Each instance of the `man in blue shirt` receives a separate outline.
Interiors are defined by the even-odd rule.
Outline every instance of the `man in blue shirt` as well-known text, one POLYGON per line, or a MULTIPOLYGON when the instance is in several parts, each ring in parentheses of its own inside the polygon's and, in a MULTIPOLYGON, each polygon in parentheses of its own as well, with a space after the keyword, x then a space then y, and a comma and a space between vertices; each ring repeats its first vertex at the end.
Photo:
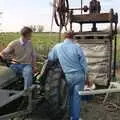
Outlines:
POLYGON ((78 93, 79 90, 83 90, 84 88, 85 81, 85 77, 87 73, 87 63, 83 52, 81 48, 76 44, 75 43, 73 37, 73 32, 69 31, 70 32, 65 33, 65 38, 64 42, 60 43, 56 45, 55 46, 51 51, 48 56, 48 60, 54 61, 54 60, 58 59, 60 63, 65 74, 66 79, 68 84, 69 90, 69 107, 71 120, 79 120, 80 112, 80 97, 78 93))

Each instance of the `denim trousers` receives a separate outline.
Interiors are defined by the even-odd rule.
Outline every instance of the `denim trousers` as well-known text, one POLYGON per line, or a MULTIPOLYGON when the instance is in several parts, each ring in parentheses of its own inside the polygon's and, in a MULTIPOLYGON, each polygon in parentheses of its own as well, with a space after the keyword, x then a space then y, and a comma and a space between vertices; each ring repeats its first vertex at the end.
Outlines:
POLYGON ((73 72, 66 74, 66 78, 68 85, 68 96, 69 110, 69 114, 72 120, 79 120, 80 114, 80 110, 81 106, 80 102, 81 104, 81 97, 78 92, 79 92, 79 91, 84 89, 85 81, 85 74, 83 72, 79 71, 77 72, 73 72))
POLYGON ((12 64, 10 67, 16 74, 17 75, 23 76, 24 80, 24 89, 27 89, 32 86, 32 76, 33 78, 32 71, 32 65, 30 64, 12 64))

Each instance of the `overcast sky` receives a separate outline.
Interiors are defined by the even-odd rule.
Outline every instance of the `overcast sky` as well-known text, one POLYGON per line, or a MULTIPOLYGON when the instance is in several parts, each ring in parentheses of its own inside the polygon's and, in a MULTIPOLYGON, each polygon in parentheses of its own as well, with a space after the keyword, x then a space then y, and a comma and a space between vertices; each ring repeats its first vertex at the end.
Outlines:
MULTIPOLYGON (((22 26, 26 25, 37 24, 35 25, 40 24, 45 26, 45 31, 49 31, 50 30, 51 16, 52 11, 52 7, 49 2, 53 0, 0 0, 0 11, 3 12, 3 15, 1 15, 0 20, 2 24, 1 28, 0 29, 2 29, 2 31, 19 31, 22 26)), ((102 11, 109 11, 110 8, 114 8, 115 11, 120 11, 120 0, 100 0, 101 2, 102 7, 102 11)), ((80 7, 80 0, 69 0, 70 6, 71 7, 80 7)), ((90 0, 83 0, 86 5, 88 1, 90 0)), ((55 30, 57 30, 55 26, 54 29, 55 30)))

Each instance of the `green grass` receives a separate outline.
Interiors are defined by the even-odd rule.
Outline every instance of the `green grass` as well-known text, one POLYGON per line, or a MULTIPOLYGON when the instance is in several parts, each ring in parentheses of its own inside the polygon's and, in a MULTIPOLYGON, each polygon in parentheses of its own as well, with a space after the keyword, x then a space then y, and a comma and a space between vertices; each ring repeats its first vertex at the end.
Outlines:
POLYGON ((117 39, 118 37, 117 42, 117 62, 120 63, 120 35, 118 35, 117 39))
MULTIPOLYGON (((59 38, 57 33, 51 33, 53 34, 45 33, 35 33, 33 34, 33 38, 32 40, 33 44, 38 52, 41 54, 47 55, 50 48, 53 47, 57 42, 58 44, 59 39, 57 38, 59 38)), ((11 41, 19 38, 19 36, 20 38, 19 33, 1 33, 0 36, 0 47, 2 47, 2 49, 11 41)), ((120 63, 120 35, 118 35, 117 46, 117 62, 120 63)))
MULTIPOLYGON (((48 33, 34 33, 33 36, 32 40, 33 44, 37 51, 41 53, 41 54, 45 54, 46 55, 51 47, 53 47, 57 42, 58 44, 58 38, 59 38, 57 33, 50 33, 52 34, 48 33)), ((5 47, 8 43, 12 41, 12 40, 19 39, 20 36, 19 33, 1 33, 0 36, 0 46, 2 50, 4 46, 5 47)))
MULTIPOLYGON (((58 39, 58 34, 56 33, 50 33, 52 34, 48 33, 33 33, 33 39, 32 37, 33 43, 37 43, 38 42, 44 44, 52 43, 55 41, 53 40, 58 41, 56 39, 58 39)), ((4 43, 7 44, 11 41, 19 38, 20 37, 19 33, 0 33, 0 43, 4 43)))

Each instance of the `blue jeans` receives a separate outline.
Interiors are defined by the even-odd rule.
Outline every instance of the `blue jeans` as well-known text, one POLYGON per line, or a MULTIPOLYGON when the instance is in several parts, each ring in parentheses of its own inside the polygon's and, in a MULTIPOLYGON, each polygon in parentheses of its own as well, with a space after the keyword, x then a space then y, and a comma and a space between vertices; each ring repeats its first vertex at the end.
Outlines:
POLYGON ((31 87, 32 83, 32 76, 33 78, 32 71, 32 65, 28 64, 13 64, 9 67, 17 74, 15 75, 22 75, 24 79, 24 89, 29 89, 27 88, 31 87))
POLYGON ((85 81, 85 76, 83 72, 75 72, 67 74, 66 73, 66 77, 68 85, 68 90, 69 88, 68 95, 69 106, 69 110, 70 114, 69 112, 71 118, 73 119, 71 120, 79 120, 80 114, 80 106, 81 98, 78 92, 79 91, 84 89, 85 81))

